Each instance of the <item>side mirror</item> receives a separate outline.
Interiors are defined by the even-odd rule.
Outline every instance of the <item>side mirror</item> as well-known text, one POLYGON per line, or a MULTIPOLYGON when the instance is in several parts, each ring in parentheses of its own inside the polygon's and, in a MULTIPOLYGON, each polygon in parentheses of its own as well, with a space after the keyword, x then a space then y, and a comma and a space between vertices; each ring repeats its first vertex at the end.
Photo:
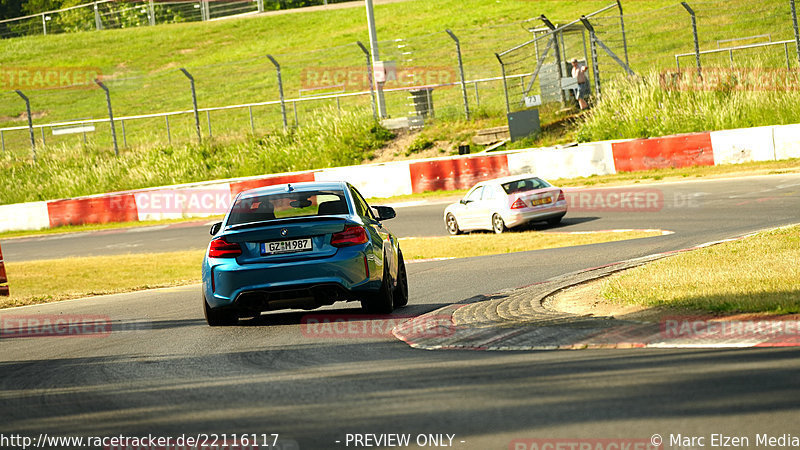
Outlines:
POLYGON ((384 206, 373 206, 373 211, 377 217, 378 221, 388 220, 396 217, 396 212, 392 207, 384 206))
POLYGON ((471 200, 463 199, 461 199, 460 202, 462 205, 466 205, 471 202, 471 200))
POLYGON ((222 222, 218 222, 216 223, 215 223, 211 226, 210 233, 212 236, 217 234, 221 228, 222 226, 222 222))

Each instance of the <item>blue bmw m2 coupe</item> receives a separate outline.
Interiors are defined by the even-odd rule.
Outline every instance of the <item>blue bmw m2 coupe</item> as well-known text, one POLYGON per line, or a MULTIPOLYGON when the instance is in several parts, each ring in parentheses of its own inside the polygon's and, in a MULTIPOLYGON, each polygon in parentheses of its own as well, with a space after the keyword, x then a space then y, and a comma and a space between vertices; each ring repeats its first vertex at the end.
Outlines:
POLYGON ((233 325, 241 318, 258 316, 263 311, 286 309, 313 309, 339 301, 360 301, 363 309, 371 313, 387 313, 408 303, 408 286, 405 265, 397 238, 381 223, 396 216, 392 207, 380 206, 370 207, 355 187, 345 182, 309 182, 265 187, 242 192, 234 200, 223 221, 212 225, 212 237, 202 265, 202 286, 205 317, 210 326, 233 325))

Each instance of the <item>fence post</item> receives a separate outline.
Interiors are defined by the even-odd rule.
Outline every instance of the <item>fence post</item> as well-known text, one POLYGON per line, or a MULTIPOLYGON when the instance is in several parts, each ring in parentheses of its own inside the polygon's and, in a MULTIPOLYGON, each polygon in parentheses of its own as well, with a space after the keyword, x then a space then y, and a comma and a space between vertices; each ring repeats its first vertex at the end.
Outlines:
POLYGON ((508 89, 506 76, 505 65, 501 57, 497 52, 495 55, 501 65, 502 76, 503 82, 503 87, 505 96, 506 110, 507 114, 510 114, 510 103, 508 93, 508 89))
POLYGON ((470 121, 470 116, 467 92, 464 71, 462 55, 461 51, 460 42, 456 35, 449 29, 446 29, 446 31, 451 38, 455 41, 457 53, 459 68, 460 80, 466 120, 470 121))
POLYGON ((93 80, 100 88, 104 90, 106 98, 112 135, 115 154, 115 156, 119 156, 119 152, 117 138, 114 121, 109 89, 100 81, 97 79, 93 80))
POLYGON ((0 131, 0 143, 2 147, 2 151, 5 152, 5 142, 4 133, 1 129, 0 131))
POLYGON ((93 5, 95 20, 96 30, 102 30, 103 28, 102 22, 98 7, 97 1, 95 1, 93 5))
POLYGON ((180 68, 180 70, 190 81, 191 90, 195 120, 195 125, 198 141, 201 142, 202 140, 200 124, 199 119, 199 115, 196 96, 195 83, 193 76, 184 68, 180 68))
POLYGON ((257 4, 258 12, 260 13, 264 12, 264 7, 263 0, 257 0, 257 4))
POLYGON ((279 90, 281 110, 283 124, 284 130, 288 129, 288 125, 286 111, 285 100, 282 81, 281 68, 279 63, 271 55, 267 55, 267 58, 272 62, 276 69, 279 90))
POLYGON ((616 0, 620 15, 620 21, 623 44, 625 60, 626 66, 630 66, 629 62, 628 53, 626 34, 625 30, 624 17, 623 9, 620 0, 616 0))
POLYGON ((255 131, 254 122, 254 118, 253 113, 252 106, 250 106, 248 107, 249 111, 249 115, 250 121, 251 131, 254 135, 255 131))
POLYGON ((128 147, 127 140, 126 132, 125 121, 123 120, 121 120, 121 124, 123 137, 123 145, 126 149, 128 147))
POLYGON ((680 3, 687 11, 690 14, 691 18, 693 33, 695 52, 698 77, 702 77, 702 71, 701 66, 699 44, 697 28, 696 17, 695 13, 686 1, 680 3))
MULTIPOLYGON (((555 55, 557 70, 558 78, 558 83, 560 94, 562 104, 566 104, 566 98, 564 90, 560 88, 561 84, 561 80, 564 76, 562 64, 562 58, 561 51, 559 47, 559 32, 553 33, 555 55)), ((544 14, 540 15, 540 20, 551 30, 557 30, 555 26, 544 14)))
POLYGON ((28 124, 31 146, 33 158, 34 163, 36 163, 36 148, 32 120, 30 104, 28 97, 23 94, 19 89, 14 91, 25 101, 28 120, 28 124))
POLYGON ((800 33, 798 30, 798 23, 795 4, 795 0, 791 0, 791 11, 793 23, 793 27, 795 39, 796 49, 798 57, 798 62, 800 62, 800 33))
MULTIPOLYGON (((373 62, 373 69, 374 67, 374 63, 380 62, 379 51, 374 15, 373 0, 365 0, 367 19, 368 30, 370 38, 371 57, 373 62)), ((387 112, 384 92, 383 87, 386 81, 374 80, 376 86, 377 106, 378 114, 381 120, 388 117, 387 112)))
POLYGON ((377 103, 376 95, 373 80, 373 75, 371 57, 369 50, 365 46, 362 42, 358 41, 356 43, 360 48, 366 57, 366 68, 370 87, 371 99, 371 103, 374 117, 376 121, 378 120, 377 103))
POLYGON ((150 26, 154 26, 156 24, 155 11, 154 4, 154 0, 149 0, 148 10, 149 12, 149 22, 150 26))
POLYGON ((586 29, 589 31, 593 73, 595 85, 596 96, 599 101, 601 94, 601 88, 597 47, 597 40, 594 28, 584 15, 580 19, 586 29))

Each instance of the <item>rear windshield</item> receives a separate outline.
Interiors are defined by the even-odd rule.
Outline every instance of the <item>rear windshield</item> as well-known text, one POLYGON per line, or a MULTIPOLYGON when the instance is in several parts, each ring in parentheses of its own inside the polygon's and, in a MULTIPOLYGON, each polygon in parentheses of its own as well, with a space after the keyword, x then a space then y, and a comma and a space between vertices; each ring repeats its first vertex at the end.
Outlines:
POLYGON ((552 187, 548 182, 536 177, 531 178, 522 179, 502 184, 504 191, 508 194, 552 187))
POLYGON ((319 216, 345 214, 349 213, 344 191, 338 190, 326 190, 324 191, 284 192, 266 195, 253 195, 240 197, 234 204, 227 224, 228 226, 240 224, 266 221, 276 219, 310 216, 319 216))

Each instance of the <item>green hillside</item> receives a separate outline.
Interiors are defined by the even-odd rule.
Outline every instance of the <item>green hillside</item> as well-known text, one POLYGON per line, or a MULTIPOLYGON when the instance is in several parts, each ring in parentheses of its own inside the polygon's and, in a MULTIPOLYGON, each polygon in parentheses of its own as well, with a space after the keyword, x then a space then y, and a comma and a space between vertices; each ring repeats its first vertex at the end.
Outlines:
MULTIPOLYGON (((278 93, 274 68, 264 55, 273 54, 282 65, 286 98, 298 97, 304 73, 313 75, 330 68, 343 68, 359 73, 365 58, 354 42, 368 42, 364 9, 356 8, 243 18, 218 21, 32 37, 4 40, 0 49, 0 67, 11 72, 19 68, 52 69, 63 72, 98 69, 110 83, 116 116, 189 109, 191 105, 188 82, 177 68, 186 67, 196 77, 199 106, 203 107, 276 100, 278 93)), ((455 78, 455 47, 443 29, 452 28, 461 39, 468 79, 500 76, 500 67, 493 54, 530 38, 531 34, 520 25, 520 21, 545 14, 557 23, 571 20, 610 4, 606 1, 439 0, 435 1, 412 0, 375 6, 382 59, 397 61, 400 66, 450 69, 455 78)), ((636 2, 626 5, 626 14, 630 14, 629 45, 634 67, 653 64, 651 47, 657 44, 661 62, 669 63, 672 53, 691 49, 691 37, 688 27, 682 39, 653 39, 652 25, 687 26, 689 17, 671 7, 666 12, 676 20, 662 20, 656 15, 635 16, 643 12, 676 2, 636 2)), ((36 123, 106 117, 103 93, 92 86, 82 89, 23 89, 31 99, 36 123)), ((146 144, 157 138, 166 141, 163 119, 127 123, 129 144, 146 144)), ((0 127, 24 125, 24 105, 12 91, 0 93, 0 127)), ((217 133, 249 130, 248 110, 212 113, 212 127, 217 133)), ((436 92, 437 113, 444 117, 460 115, 459 90, 452 88, 436 92)), ((480 104, 495 114, 503 111, 500 82, 480 84, 480 104)), ((280 125, 279 108, 271 106, 254 109, 255 126, 263 131, 280 125)), ((387 94, 391 115, 407 115, 407 93, 387 94)), ((707 9, 729 14, 731 24, 748 2, 737 0, 719 8, 707 3, 707 9)), ((189 138, 193 134, 189 116, 172 123, 173 139, 189 138)), ((13 132, 6 136, 9 147, 25 149, 26 132, 13 132)), ((308 109, 336 104, 331 101, 300 104, 299 121, 308 109)), ((369 105, 366 96, 341 100, 342 107, 369 105)), ((723 31, 716 26, 713 34, 724 37, 742 35, 740 30, 723 31)), ((48 135, 48 143, 78 141, 74 136, 59 138, 48 135)), ((609 16, 608 38, 614 40, 619 32, 609 16)), ((362 90, 363 86, 349 86, 347 92, 362 90)), ((770 29, 769 22, 759 24, 770 29)))
MULTIPOLYGON (((273 54, 282 65, 286 98, 298 97, 305 76, 321 76, 333 68, 347 68, 349 74, 359 74, 365 58, 354 42, 368 42, 364 8, 356 8, 254 17, 209 22, 31 37, 3 40, 0 49, 0 66, 6 75, 20 69, 53 69, 60 73, 98 70, 110 83, 116 116, 190 109, 189 83, 177 68, 187 67, 196 79, 200 108, 278 99, 275 71, 265 54, 273 54)), ((499 76, 500 68, 493 54, 531 38, 519 22, 543 14, 561 24, 610 4, 606 1, 438 0, 411 0, 375 6, 382 59, 398 61, 398 65, 451 70, 450 77, 456 78, 454 45, 443 29, 452 28, 461 39, 467 79, 499 76)), ((689 16, 678 3, 665 1, 624 2, 630 61, 635 70, 673 66, 673 54, 693 50, 689 16)), ((787 2, 735 0, 699 3, 696 7, 702 48, 714 48, 717 40, 770 33, 773 40, 792 37, 787 2)), ((103 94, 94 86, 81 89, 42 89, 39 85, 24 89, 32 101, 34 117, 38 123, 106 117, 103 94)), ((24 125, 24 104, 11 91, 0 93, 0 127, 24 125)), ((615 7, 595 20, 599 35, 622 55, 621 35, 615 7)), ((248 111, 212 113, 212 122, 217 132, 249 129, 248 111)), ((147 143, 164 130, 163 119, 128 124, 130 142, 147 143)), ((500 82, 480 84, 480 103, 494 114, 503 110, 500 82)), ((450 88, 436 92, 437 111, 446 117, 460 114, 458 89, 450 88)), ((280 124, 279 108, 270 106, 254 110, 257 128, 268 129, 280 124)), ((407 115, 407 93, 388 93, 389 111, 394 116, 407 115)), ((193 131, 188 116, 172 127, 179 135, 193 131)), ((342 100, 343 107, 369 104, 366 96, 342 100)), ((26 138, 24 131, 6 136, 10 145, 26 138)), ((300 104, 299 121, 306 110, 320 106, 318 102, 300 104)), ((346 92, 364 90, 364 86, 346 85, 346 92)), ((568 49, 569 56, 582 56, 581 49, 568 49)), ((5 90, 22 86, 6 82, 5 90)), ((782 47, 772 52, 782 59, 782 47)))

